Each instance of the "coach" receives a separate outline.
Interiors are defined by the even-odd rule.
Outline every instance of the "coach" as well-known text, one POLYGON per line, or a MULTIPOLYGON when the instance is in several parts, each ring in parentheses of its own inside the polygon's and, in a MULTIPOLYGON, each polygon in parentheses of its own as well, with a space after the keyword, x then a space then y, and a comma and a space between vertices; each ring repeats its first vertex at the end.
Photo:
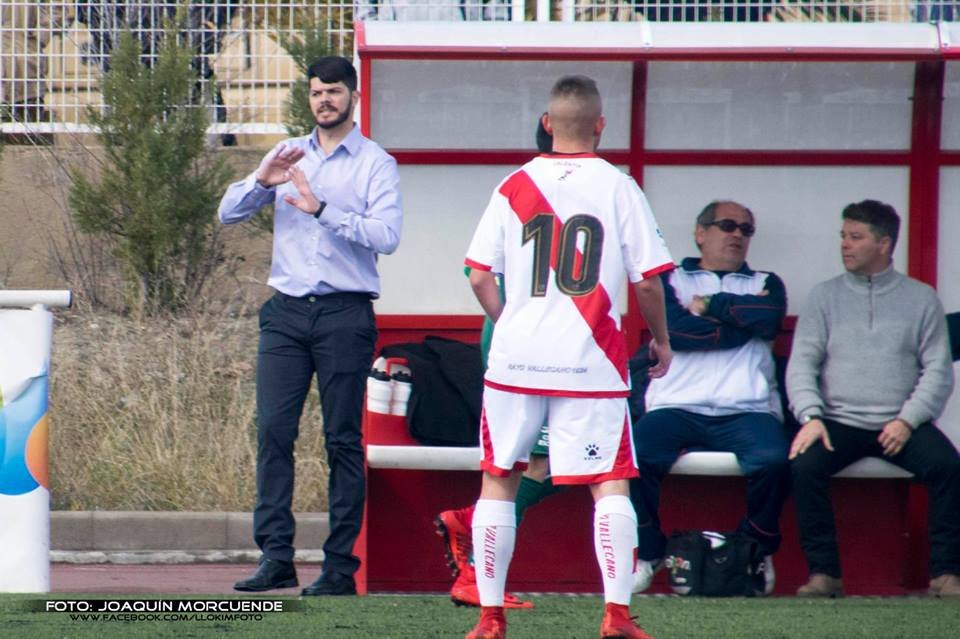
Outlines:
POLYGON ((261 591, 298 585, 293 559, 295 524, 291 508, 294 480, 294 448, 301 412, 314 374, 319 388, 329 474, 330 534, 324 545, 325 561, 322 575, 302 592, 306 595, 355 595, 354 576, 360 560, 351 552, 361 526, 365 488, 360 425, 364 387, 377 335, 371 301, 379 296, 378 253, 391 254, 399 243, 402 218, 396 160, 360 133, 351 116, 359 99, 356 70, 347 59, 330 56, 320 59, 308 68, 309 105, 318 125, 309 136, 287 139, 268 153, 254 173, 229 187, 220 204, 219 217, 224 224, 243 222, 267 204, 275 204, 272 264, 268 284, 277 291, 261 308, 257 371, 257 501, 253 520, 254 537, 263 555, 256 573, 234 585, 239 591, 261 591))

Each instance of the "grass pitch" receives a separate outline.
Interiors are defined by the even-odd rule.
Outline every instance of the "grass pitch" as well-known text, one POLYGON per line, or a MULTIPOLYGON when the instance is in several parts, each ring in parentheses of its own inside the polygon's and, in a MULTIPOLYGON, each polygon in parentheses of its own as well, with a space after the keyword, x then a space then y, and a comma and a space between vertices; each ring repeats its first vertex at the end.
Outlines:
MULTIPOLYGON (((265 637, 327 639, 381 638, 396 639, 460 638, 474 626, 477 609, 457 608, 442 596, 381 596, 311 599, 284 599, 299 608, 293 612, 265 614, 262 621, 113 621, 72 619, 68 613, 33 612, 37 599, 22 595, 4 595, 0 597, 0 636, 19 638, 185 637, 192 638, 225 637, 265 637)), ((635 598, 632 609, 648 632, 658 639, 951 639, 960 637, 960 600, 940 600, 924 598, 850 598, 839 600, 804 600, 792 598, 754 599, 716 599, 651 596, 635 598)), ((509 639, 586 639, 598 636, 602 604, 599 597, 534 596, 535 610, 508 611, 509 639)))

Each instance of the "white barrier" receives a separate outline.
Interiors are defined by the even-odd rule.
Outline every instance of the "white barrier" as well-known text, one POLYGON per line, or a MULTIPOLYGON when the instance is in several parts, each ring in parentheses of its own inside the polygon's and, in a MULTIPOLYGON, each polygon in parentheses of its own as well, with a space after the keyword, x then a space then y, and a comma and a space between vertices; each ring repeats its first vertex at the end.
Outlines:
POLYGON ((48 381, 53 319, 46 306, 70 306, 71 291, 0 291, 0 307, 28 307, 29 309, 0 308, 0 549, 0 592, 49 592, 49 517, 48 426, 47 415, 48 381))

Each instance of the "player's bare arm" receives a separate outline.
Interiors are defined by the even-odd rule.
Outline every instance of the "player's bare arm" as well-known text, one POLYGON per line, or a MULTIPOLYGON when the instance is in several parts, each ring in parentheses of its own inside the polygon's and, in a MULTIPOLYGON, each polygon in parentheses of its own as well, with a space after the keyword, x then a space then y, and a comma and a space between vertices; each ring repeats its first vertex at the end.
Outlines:
POLYGON ((634 291, 643 317, 653 337, 650 347, 651 353, 658 361, 647 371, 651 378, 661 377, 667 373, 672 359, 672 351, 670 345, 666 322, 664 293, 662 283, 659 277, 654 277, 634 283, 634 291))
POLYGON ((496 282, 496 275, 489 271, 485 271, 477 269, 473 269, 470 273, 469 280, 474 293, 485 312, 490 317, 492 321, 496 322, 502 311, 503 305, 496 282))

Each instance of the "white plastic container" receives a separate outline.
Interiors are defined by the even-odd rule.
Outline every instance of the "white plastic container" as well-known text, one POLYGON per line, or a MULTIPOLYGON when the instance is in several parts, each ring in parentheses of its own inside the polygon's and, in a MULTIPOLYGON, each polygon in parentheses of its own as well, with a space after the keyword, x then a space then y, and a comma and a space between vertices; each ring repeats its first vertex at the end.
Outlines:
POLYGON ((390 376, 384 371, 373 369, 367 379, 367 408, 368 412, 384 414, 390 414, 391 410, 391 403, 393 392, 393 382, 390 376))
POLYGON ((407 414, 408 401, 412 391, 412 378, 410 374, 402 371, 398 371, 392 375, 393 387, 393 393, 390 414, 394 415, 403 416, 407 414))

